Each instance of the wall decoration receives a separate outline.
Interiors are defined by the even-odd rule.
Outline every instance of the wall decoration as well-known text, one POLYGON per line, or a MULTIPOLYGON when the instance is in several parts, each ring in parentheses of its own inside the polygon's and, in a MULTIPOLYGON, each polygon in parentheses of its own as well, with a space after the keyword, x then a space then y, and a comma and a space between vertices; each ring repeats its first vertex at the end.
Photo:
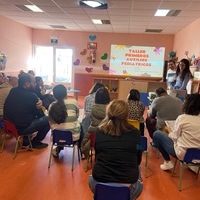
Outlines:
POLYGON ((84 49, 81 53, 80 51, 80 55, 86 55, 87 53, 87 49, 84 49))
POLYGON ((73 64, 77 66, 78 65, 80 64, 80 60, 78 59, 76 59, 76 60, 73 64))
POLYGON ((96 61, 96 51, 94 50, 90 52, 91 63, 95 63, 96 61))
POLYGON ((174 51, 172 51, 168 53, 168 57, 172 60, 174 60, 176 63, 178 61, 178 57, 176 56, 176 52, 174 51))
POLYGON ((102 61, 103 60, 106 60, 108 58, 108 54, 106 53, 105 52, 103 56, 101 56, 102 61))
POLYGON ((96 40, 97 36, 96 38, 96 35, 91 35, 90 34, 89 39, 92 41, 96 40))
POLYGON ((105 64, 102 65, 103 70, 108 71, 109 69, 109 67, 105 64))
POLYGON ((90 50, 97 50, 97 43, 95 42, 88 42, 87 45, 87 49, 90 50))
POLYGON ((7 58, 5 53, 0 51, 0 70, 5 70, 7 61, 7 58))
POLYGON ((91 56, 88 56, 87 59, 88 63, 92 63, 92 59, 91 56))
POLYGON ((86 66, 85 71, 89 73, 93 72, 93 68, 89 68, 87 67, 86 66))

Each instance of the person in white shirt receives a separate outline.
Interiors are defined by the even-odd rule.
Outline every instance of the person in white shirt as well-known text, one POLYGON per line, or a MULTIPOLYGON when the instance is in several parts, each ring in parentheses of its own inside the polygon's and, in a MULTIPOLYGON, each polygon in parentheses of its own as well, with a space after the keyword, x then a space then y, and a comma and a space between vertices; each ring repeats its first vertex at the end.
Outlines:
POLYGON ((196 93, 188 96, 184 105, 184 114, 183 114, 179 116, 178 117, 175 122, 174 130, 169 130, 169 134, 166 133, 159 130, 155 131, 153 135, 153 138, 156 145, 158 149, 161 153, 164 159, 164 163, 159 167, 163 170, 168 170, 173 168, 175 164, 171 161, 170 156, 175 157, 182 160, 184 157, 187 149, 190 148, 200 148, 200 113, 200 94, 196 93))
POLYGON ((176 80, 176 64, 174 60, 169 60, 168 63, 168 68, 166 77, 168 89, 170 89, 174 87, 176 80))

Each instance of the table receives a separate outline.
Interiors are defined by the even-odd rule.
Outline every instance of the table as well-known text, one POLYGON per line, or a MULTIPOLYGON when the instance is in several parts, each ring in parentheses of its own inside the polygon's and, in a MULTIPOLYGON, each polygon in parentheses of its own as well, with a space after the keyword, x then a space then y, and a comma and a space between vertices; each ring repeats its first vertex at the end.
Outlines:
POLYGON ((73 93, 74 96, 77 101, 78 101, 78 94, 80 91, 81 90, 71 89, 67 89, 67 96, 69 93, 73 93))

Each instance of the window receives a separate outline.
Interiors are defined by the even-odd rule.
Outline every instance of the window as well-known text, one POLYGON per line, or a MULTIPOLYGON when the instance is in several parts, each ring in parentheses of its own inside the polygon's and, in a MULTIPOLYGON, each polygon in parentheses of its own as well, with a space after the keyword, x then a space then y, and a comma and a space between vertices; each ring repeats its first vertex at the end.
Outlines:
POLYGON ((71 83, 72 79, 72 65, 73 49, 67 48, 58 47, 40 46, 35 46, 34 66, 34 70, 37 76, 41 76, 42 77, 44 82, 53 83, 51 82, 58 83, 71 83))

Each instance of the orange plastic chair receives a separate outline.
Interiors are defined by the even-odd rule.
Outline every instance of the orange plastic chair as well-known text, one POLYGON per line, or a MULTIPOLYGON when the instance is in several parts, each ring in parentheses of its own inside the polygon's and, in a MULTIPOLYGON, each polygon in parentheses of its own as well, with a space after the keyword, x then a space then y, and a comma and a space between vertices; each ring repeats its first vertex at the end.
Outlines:
POLYGON ((23 138, 24 136, 28 137, 29 142, 30 146, 30 148, 27 148, 32 151, 33 147, 32 149, 31 136, 33 134, 25 135, 19 135, 19 134, 14 124, 7 120, 3 120, 3 126, 4 134, 2 146, 1 151, 2 153, 5 145, 6 135, 9 134, 16 138, 16 143, 14 153, 13 159, 17 156, 17 152, 19 147, 22 146, 21 143, 22 140, 23 142, 23 138))

